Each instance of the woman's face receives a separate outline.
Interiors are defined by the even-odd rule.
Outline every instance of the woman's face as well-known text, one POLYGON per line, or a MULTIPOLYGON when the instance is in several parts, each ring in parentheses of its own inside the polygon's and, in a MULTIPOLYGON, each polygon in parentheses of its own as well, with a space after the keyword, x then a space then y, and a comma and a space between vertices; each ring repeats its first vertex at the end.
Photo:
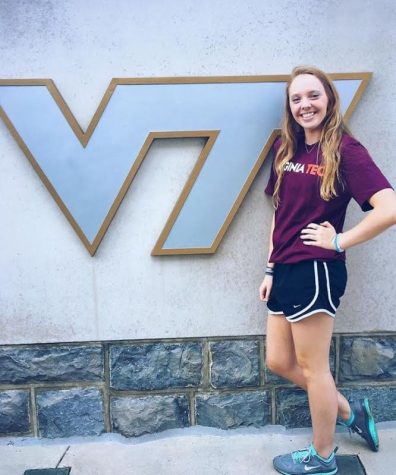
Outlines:
POLYGON ((323 122, 327 112, 328 98, 324 88, 320 80, 315 76, 311 74, 301 74, 294 78, 289 87, 289 106, 294 119, 304 130, 306 139, 310 139, 319 140, 323 122))

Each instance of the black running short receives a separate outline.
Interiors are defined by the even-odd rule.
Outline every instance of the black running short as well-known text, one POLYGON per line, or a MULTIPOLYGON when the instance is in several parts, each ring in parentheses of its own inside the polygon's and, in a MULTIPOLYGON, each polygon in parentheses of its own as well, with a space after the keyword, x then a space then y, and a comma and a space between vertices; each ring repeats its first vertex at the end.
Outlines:
POLYGON ((326 262, 309 260, 294 264, 275 264, 272 288, 267 306, 270 314, 284 314, 289 322, 295 322, 319 312, 324 312, 334 317, 342 296, 345 291, 347 280, 347 273, 344 261, 332 261, 326 262))

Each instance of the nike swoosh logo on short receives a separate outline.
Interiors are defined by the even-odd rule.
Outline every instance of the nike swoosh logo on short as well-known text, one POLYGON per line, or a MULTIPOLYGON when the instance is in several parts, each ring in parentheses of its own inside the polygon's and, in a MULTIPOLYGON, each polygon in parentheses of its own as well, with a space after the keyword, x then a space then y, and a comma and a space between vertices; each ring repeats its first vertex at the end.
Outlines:
POLYGON ((306 464, 304 467, 305 472, 306 471, 310 471, 314 469, 321 468, 321 466, 316 466, 308 467, 306 464))
POLYGON ((297 308, 301 306, 301 304, 297 305, 293 305, 293 308, 297 308))

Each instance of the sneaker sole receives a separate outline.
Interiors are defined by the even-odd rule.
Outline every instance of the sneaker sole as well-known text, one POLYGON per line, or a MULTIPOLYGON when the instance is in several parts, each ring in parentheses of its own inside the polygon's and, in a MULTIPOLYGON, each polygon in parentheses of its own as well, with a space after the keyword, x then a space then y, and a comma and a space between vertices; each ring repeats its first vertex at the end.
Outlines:
POLYGON ((370 447, 373 451, 378 451, 379 449, 379 439, 375 424, 375 422, 371 412, 371 410, 368 399, 364 397, 363 404, 363 405, 365 409, 365 418, 368 425, 369 431, 372 441, 372 443, 369 443, 370 447))

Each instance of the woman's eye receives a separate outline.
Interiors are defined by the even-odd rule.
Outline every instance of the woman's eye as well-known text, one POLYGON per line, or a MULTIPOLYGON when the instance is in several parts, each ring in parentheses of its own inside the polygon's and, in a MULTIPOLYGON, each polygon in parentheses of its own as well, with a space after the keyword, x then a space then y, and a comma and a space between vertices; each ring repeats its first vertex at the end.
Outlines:
POLYGON ((300 100, 300 98, 293 98, 292 101, 294 103, 298 103, 300 100))

